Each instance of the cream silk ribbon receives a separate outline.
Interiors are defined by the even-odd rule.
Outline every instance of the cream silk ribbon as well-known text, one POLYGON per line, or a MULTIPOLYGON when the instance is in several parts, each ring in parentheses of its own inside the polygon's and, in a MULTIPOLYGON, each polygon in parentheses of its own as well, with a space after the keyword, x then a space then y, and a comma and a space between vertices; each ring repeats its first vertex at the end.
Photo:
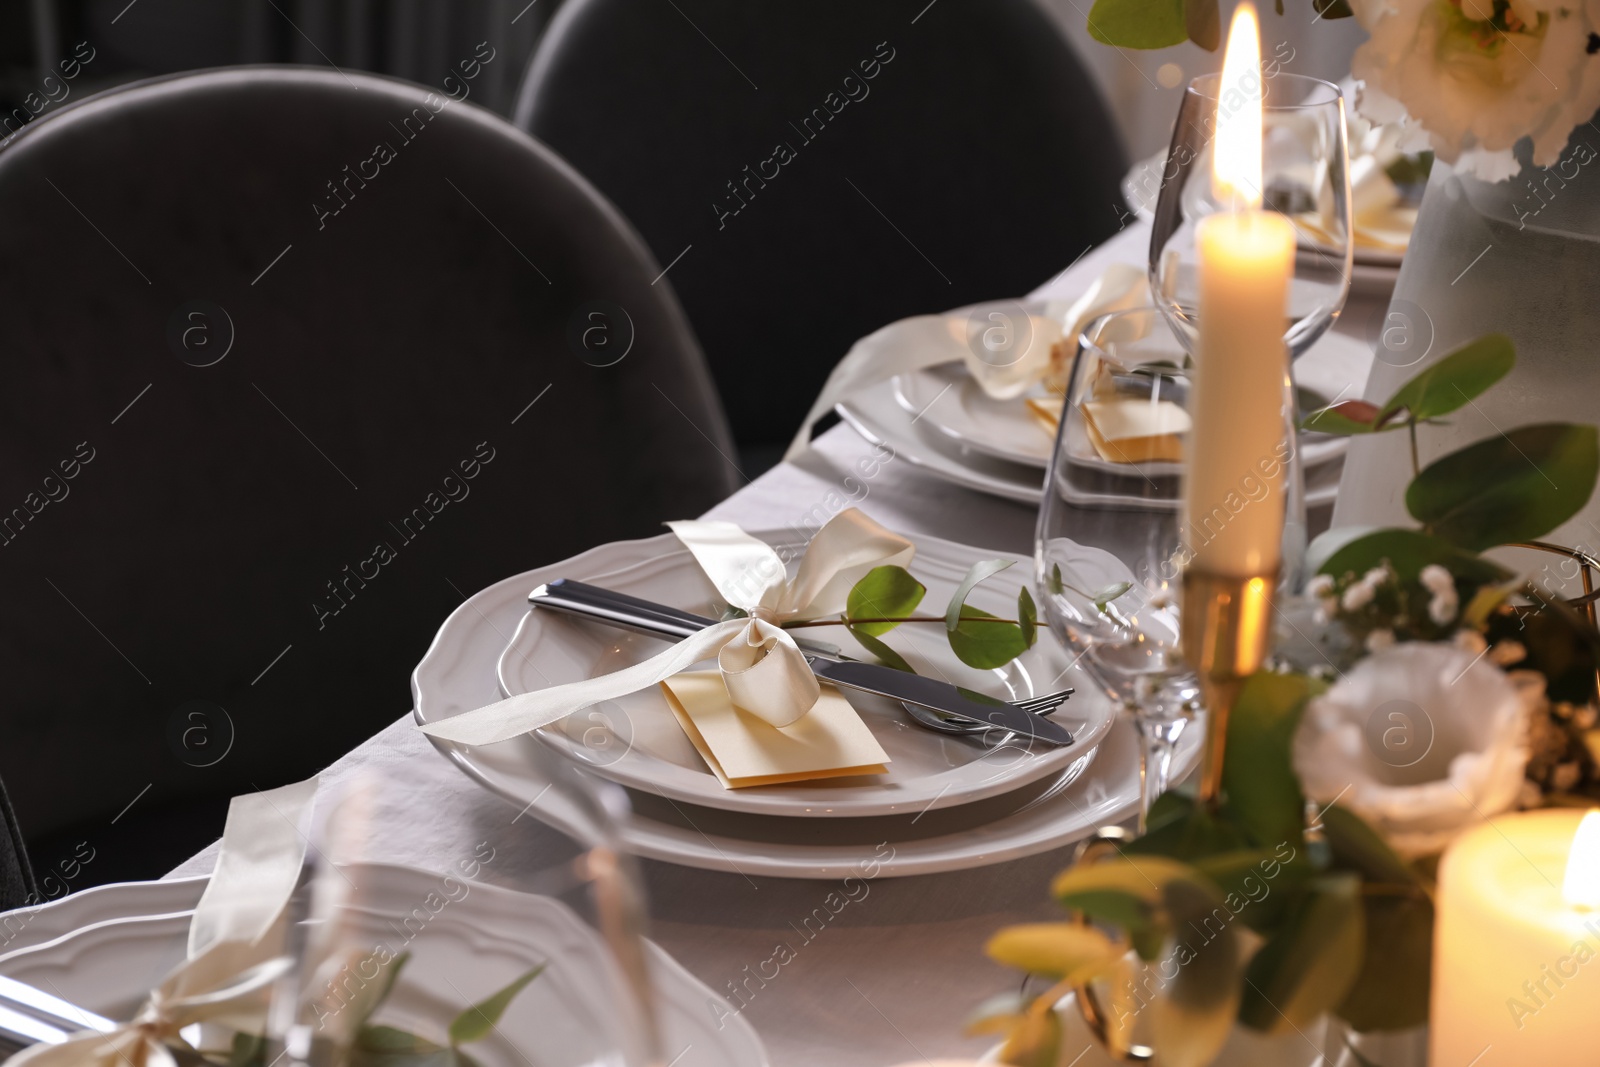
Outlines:
POLYGON ((521 694, 475 710, 420 727, 429 736, 470 745, 486 745, 509 739, 558 721, 586 706, 641 691, 715 655, 732 703, 778 727, 794 724, 812 708, 821 693, 815 676, 792 637, 780 627, 785 622, 816 619, 844 612, 850 589, 874 567, 910 564, 916 546, 851 508, 836 515, 811 539, 793 580, 787 578, 784 560, 768 545, 728 522, 693 521, 668 523, 728 604, 746 611, 749 617, 720 622, 674 645, 655 657, 601 677, 521 694))
POLYGON ((1126 264, 1112 264, 1078 300, 1029 301, 1029 342, 1022 354, 1001 359, 979 353, 988 330, 1014 331, 1021 325, 1013 321, 1019 305, 1013 302, 986 303, 939 315, 917 316, 892 323, 856 342, 831 373, 784 457, 790 462, 807 449, 812 427, 839 402, 863 389, 905 373, 960 360, 988 396, 1014 400, 1051 371, 1053 349, 1064 340, 1072 345, 1084 327, 1103 314, 1145 306, 1150 302, 1146 270, 1126 264), (979 340, 969 342, 969 332, 979 340))
POLYGON ((284 911, 298 880, 304 858, 307 824, 317 779, 235 798, 231 802, 216 868, 191 920, 186 958, 153 991, 133 1019, 107 1032, 85 1032, 56 1045, 35 1045, 9 1060, 6 1067, 175 1067, 178 1063, 167 1045, 184 1028, 197 1022, 215 1022, 246 1033, 261 1033, 272 984, 289 966, 282 954, 284 911))

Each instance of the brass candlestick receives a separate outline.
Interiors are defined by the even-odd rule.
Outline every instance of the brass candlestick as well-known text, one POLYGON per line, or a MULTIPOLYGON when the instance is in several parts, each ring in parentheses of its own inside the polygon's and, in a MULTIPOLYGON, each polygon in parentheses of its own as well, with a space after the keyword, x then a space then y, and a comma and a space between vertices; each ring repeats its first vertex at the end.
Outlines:
POLYGON ((1198 675, 1207 721, 1199 784, 1201 802, 1214 806, 1220 797, 1228 720, 1246 678, 1260 668, 1267 657, 1276 575, 1237 577, 1189 569, 1182 576, 1181 644, 1184 657, 1198 675))

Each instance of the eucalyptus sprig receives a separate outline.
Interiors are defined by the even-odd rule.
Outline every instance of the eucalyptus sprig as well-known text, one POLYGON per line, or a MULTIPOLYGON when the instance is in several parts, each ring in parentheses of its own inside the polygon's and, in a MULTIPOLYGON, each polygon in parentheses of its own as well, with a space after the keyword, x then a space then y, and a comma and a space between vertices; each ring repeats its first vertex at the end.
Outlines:
MULTIPOLYGON (((403 952, 383 962, 375 979, 344 1007, 356 1013, 352 1040, 347 1048, 332 1048, 330 1043, 314 1042, 314 1061, 332 1067, 479 1067, 478 1061, 460 1047, 483 1039, 493 1031, 514 999, 544 970, 545 965, 536 966, 478 1003, 464 1009, 447 1025, 447 1044, 442 1045, 405 1030, 370 1021, 390 994, 411 953, 403 952)), ((206 1062, 222 1063, 227 1067, 270 1067, 267 1061, 268 1044, 261 1035, 237 1033, 225 1058, 206 1057, 206 1062)))
POLYGON ((1036 644, 1039 621, 1035 603, 1026 586, 1019 587, 1016 619, 1002 618, 965 603, 977 585, 1014 565, 1015 561, 996 559, 973 563, 940 616, 914 614, 926 595, 926 587, 906 569, 893 564, 872 569, 851 588, 843 616, 787 624, 787 628, 841 624, 864 649, 887 666, 914 673, 909 663, 880 637, 903 624, 943 624, 952 652, 966 665, 979 669, 995 669, 1012 661, 1036 644))

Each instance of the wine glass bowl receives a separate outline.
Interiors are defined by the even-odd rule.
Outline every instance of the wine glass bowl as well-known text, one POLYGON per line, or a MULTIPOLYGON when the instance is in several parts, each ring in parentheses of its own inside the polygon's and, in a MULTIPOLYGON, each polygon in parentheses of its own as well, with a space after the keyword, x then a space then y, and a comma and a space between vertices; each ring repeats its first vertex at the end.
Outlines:
MULTIPOLYGON (((1263 78, 1263 209, 1284 214, 1295 228, 1297 248, 1284 337, 1292 359, 1303 353, 1336 322, 1348 294, 1353 255, 1345 100, 1336 84, 1270 69, 1263 78)), ((1195 228, 1200 219, 1235 207, 1214 193, 1211 158, 1218 117, 1236 106, 1237 89, 1225 87, 1219 74, 1193 78, 1182 98, 1154 215, 1148 266, 1153 296, 1184 348, 1193 355, 1198 346, 1197 300, 1198 284, 1195 228)))

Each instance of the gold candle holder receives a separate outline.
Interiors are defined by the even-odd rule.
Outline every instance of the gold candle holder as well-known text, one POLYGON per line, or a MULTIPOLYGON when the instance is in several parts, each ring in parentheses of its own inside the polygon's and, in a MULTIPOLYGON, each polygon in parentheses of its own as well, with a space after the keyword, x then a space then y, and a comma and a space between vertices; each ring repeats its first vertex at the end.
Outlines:
POLYGON ((1264 664, 1268 651, 1276 576, 1272 574, 1244 577, 1221 575, 1190 569, 1182 575, 1181 644, 1184 657, 1197 673, 1207 720, 1199 783, 1199 796, 1202 802, 1213 806, 1220 796, 1228 721, 1245 679, 1264 664))

